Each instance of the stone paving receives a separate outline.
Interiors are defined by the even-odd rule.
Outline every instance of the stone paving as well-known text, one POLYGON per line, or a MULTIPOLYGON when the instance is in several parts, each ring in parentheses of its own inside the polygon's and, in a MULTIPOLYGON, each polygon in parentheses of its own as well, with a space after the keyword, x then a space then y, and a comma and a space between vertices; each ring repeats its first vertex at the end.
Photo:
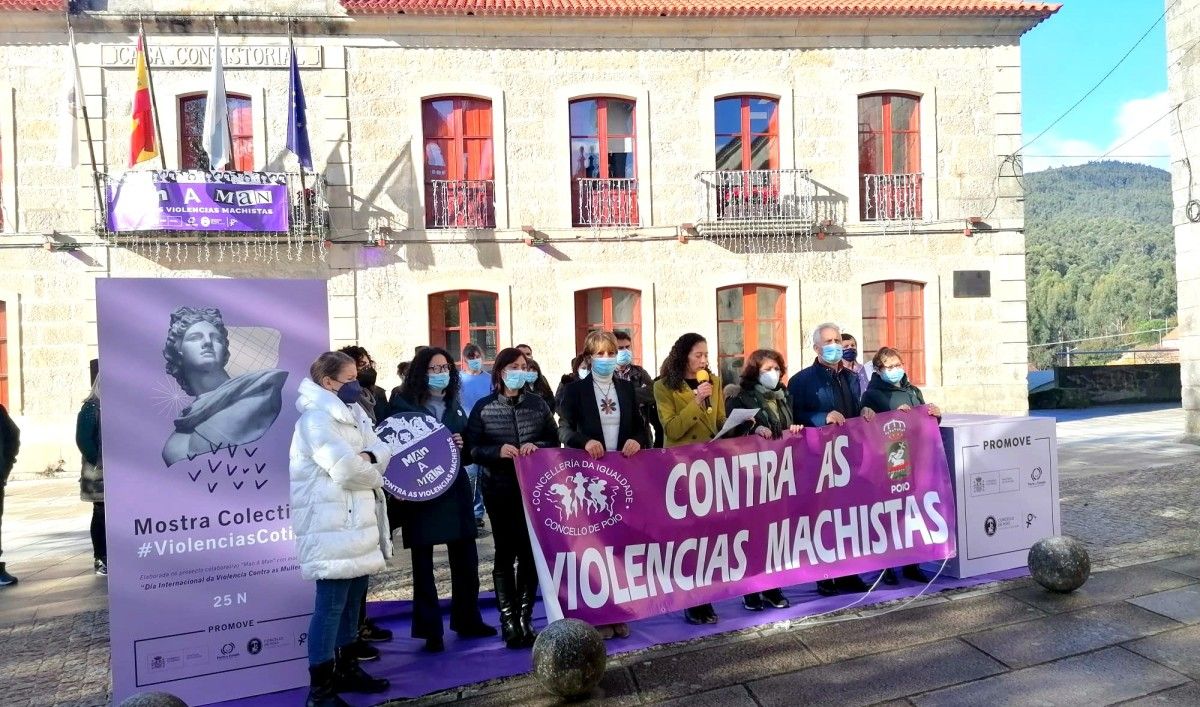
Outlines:
MULTIPOLYGON (((1049 595, 1026 578, 926 597, 905 608, 879 606, 810 626, 768 626, 618 657, 586 704, 743 705, 960 705, 964 704, 1063 705, 1200 705, 1200 539, 1193 522, 1200 507, 1200 448, 1181 444, 1182 411, 1158 406, 1058 413, 1064 531, 1087 542, 1096 573, 1080 591, 1066 596, 1049 595)), ((0 705, 103 705, 109 703, 106 580, 93 575, 87 529, 91 506, 79 502, 73 478, 10 481, 4 529, 5 561, 22 582, 0 591, 0 705)), ((542 705, 555 704, 528 675, 434 695, 407 704, 542 705)), ((374 583, 373 599, 408 598, 409 574, 401 552, 393 568, 374 583)), ((490 584, 491 542, 480 542, 482 583, 490 584)))

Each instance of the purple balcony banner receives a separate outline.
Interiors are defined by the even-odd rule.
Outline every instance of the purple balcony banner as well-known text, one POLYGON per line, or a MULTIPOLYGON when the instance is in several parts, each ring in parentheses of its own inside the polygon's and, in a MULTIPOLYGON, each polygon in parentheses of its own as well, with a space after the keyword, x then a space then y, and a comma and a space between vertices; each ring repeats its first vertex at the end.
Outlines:
POLYGON ((107 227, 110 232, 169 231, 237 232, 287 232, 289 228, 289 211, 287 175, 282 173, 250 172, 160 171, 130 171, 107 185, 107 227))
POLYGON ((290 504, 289 450, 297 418, 297 390, 315 357, 329 346, 326 283, 320 280, 158 279, 110 279, 96 281, 109 574, 108 585, 113 704, 138 692, 163 691, 199 705, 307 685, 307 637, 315 586, 302 578, 296 555, 290 504))
POLYGON ((809 428, 776 442, 752 436, 665 449, 646 449, 627 459, 615 452, 593 461, 583 450, 551 449, 518 459, 517 469, 548 618, 572 617, 598 624, 628 621, 753 592, 914 563, 942 560, 956 555, 954 494, 938 425, 925 408, 879 415, 871 422, 855 418, 844 425, 809 428))

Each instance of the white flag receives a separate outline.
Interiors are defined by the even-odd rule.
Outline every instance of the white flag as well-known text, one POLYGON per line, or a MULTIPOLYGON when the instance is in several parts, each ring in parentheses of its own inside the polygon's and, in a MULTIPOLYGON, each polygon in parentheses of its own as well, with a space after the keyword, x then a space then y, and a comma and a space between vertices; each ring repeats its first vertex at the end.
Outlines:
POLYGON ((67 74, 61 94, 59 112, 59 125, 56 163, 61 169, 74 169, 78 164, 78 153, 77 88, 73 69, 69 70, 67 74))
POLYGON ((231 146, 221 50, 217 33, 212 66, 211 81, 207 96, 203 132, 203 147, 210 160, 210 170, 222 170, 231 158, 231 146))

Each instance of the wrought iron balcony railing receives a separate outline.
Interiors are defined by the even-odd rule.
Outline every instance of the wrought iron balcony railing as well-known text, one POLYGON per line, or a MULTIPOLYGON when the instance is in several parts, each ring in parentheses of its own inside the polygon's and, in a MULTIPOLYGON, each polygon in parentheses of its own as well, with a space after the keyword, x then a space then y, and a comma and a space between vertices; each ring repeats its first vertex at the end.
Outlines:
POLYGON ((289 241, 319 241, 329 235, 330 221, 326 181, 324 175, 294 173, 185 170, 147 170, 116 175, 98 174, 103 200, 96 208, 95 231, 102 237, 116 240, 128 238, 141 242, 180 238, 206 238, 227 241, 263 238, 285 238, 289 241), (248 193, 238 189, 239 185, 256 185, 272 189, 248 193), (275 198, 279 191, 286 193, 286 205, 275 198), (189 189, 201 196, 188 196, 189 189))
POLYGON ((861 215, 863 220, 919 220, 922 216, 922 173, 911 174, 861 174, 860 196, 861 200, 861 215))
POLYGON ((759 233, 809 233, 816 219, 815 201, 816 187, 811 178, 811 171, 806 169, 766 169, 751 170, 704 171, 697 174, 701 211, 697 229, 703 234, 738 234, 751 235, 759 233))
POLYGON ((495 196, 493 180, 431 180, 426 183, 426 227, 433 228, 489 229, 495 228, 495 196))
POLYGON ((638 184, 636 179, 626 178, 583 178, 574 180, 572 186, 574 206, 574 226, 611 227, 639 225, 638 202, 638 184))

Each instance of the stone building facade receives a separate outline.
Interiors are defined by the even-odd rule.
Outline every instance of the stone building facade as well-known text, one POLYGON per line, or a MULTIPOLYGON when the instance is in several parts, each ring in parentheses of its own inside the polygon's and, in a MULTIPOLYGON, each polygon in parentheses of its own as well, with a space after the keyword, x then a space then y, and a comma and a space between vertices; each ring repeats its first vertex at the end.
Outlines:
POLYGON ((1200 241, 1200 192, 1196 188, 1187 145, 1200 145, 1200 59, 1192 50, 1200 38, 1200 1, 1182 0, 1176 3, 1168 3, 1167 22, 1167 71, 1171 105, 1176 106, 1176 120, 1171 121, 1173 136, 1171 143, 1176 262, 1178 282, 1179 352, 1181 367, 1182 399, 1186 414, 1186 433, 1191 440, 1200 441, 1200 241))
POLYGON ((589 326, 631 329, 640 363, 654 370, 680 334, 694 330, 708 337, 716 366, 730 372, 753 347, 779 347, 795 369, 811 363, 810 329, 827 319, 839 322, 866 347, 899 345, 928 397, 951 411, 1013 414, 1027 410, 1025 253, 1019 166, 1010 158, 1021 139, 1020 37, 1055 11, 1058 5, 1010 0, 803 0, 738 4, 719 0, 578 0, 568 3, 418 0, 366 0, 238 3, 226 2, 71 2, 71 13, 50 0, 0 0, 0 174, 5 218, 0 243, 8 404, 25 430, 22 474, 76 458, 71 436, 74 412, 87 390, 87 361, 96 355, 95 279, 107 277, 305 277, 328 281, 333 346, 359 342, 379 361, 383 386, 416 346, 434 341, 456 348, 472 337, 490 348, 527 342, 553 381, 564 372, 589 326), (297 172, 296 159, 284 148, 288 110, 288 32, 297 47, 323 215, 301 244, 257 237, 192 239, 160 234, 118 237, 103 231, 83 129, 75 168, 56 163, 63 84, 70 66, 65 17, 73 24, 98 170, 114 178, 127 169, 136 29, 145 26, 167 168, 194 161, 194 97, 207 90, 214 26, 219 26, 238 163, 244 169, 297 172))

